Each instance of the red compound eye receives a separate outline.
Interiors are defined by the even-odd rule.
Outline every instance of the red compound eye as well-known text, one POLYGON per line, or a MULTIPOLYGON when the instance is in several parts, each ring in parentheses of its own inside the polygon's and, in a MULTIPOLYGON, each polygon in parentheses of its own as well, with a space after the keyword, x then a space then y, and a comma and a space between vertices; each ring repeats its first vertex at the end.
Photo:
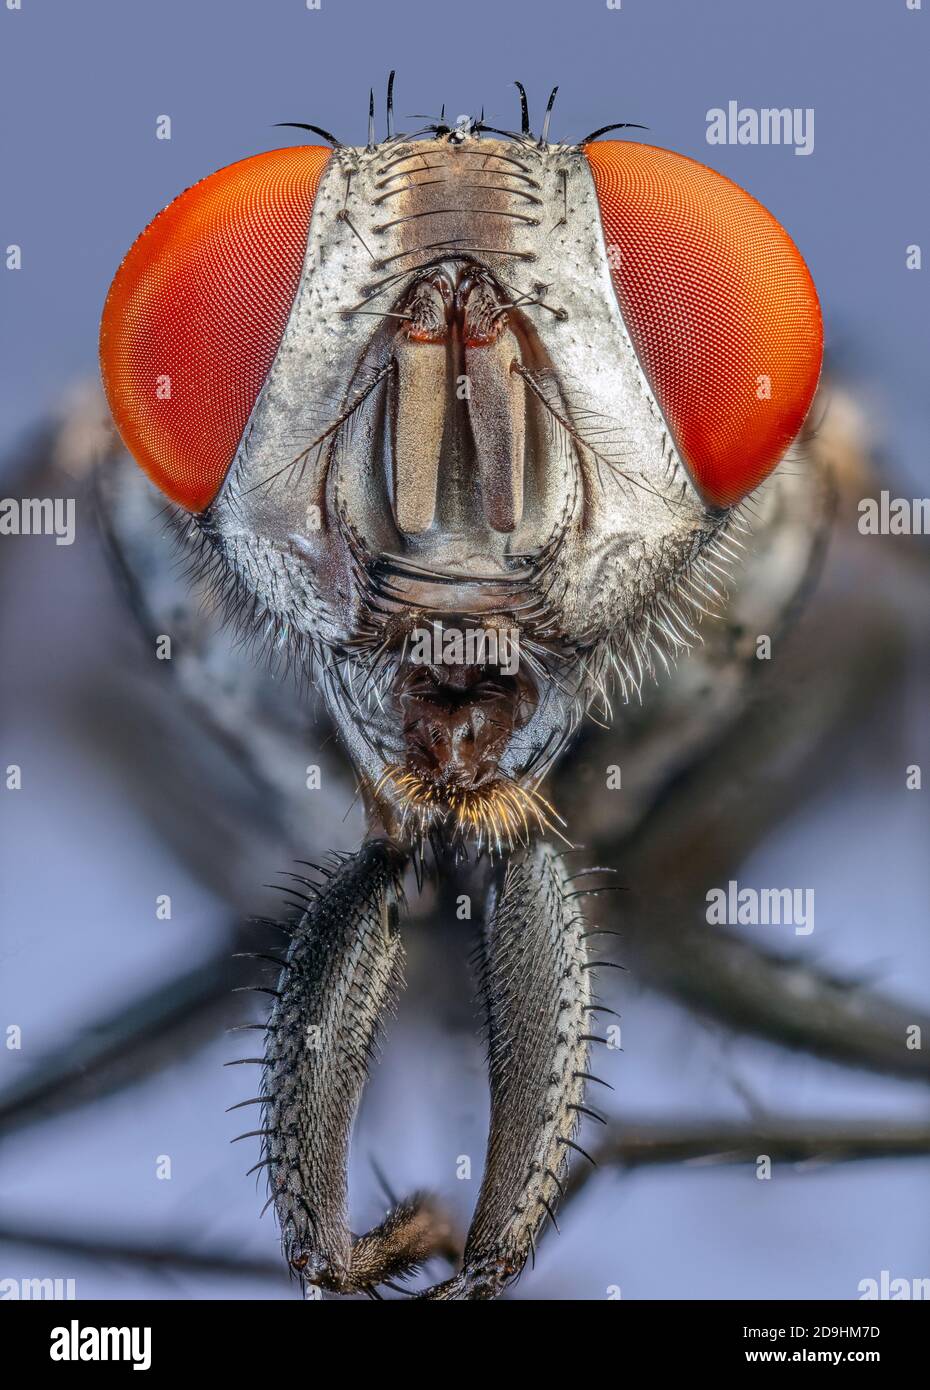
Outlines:
POLYGON ((638 356, 696 484, 713 506, 730 506, 753 489, 774 468, 797 433, 810 406, 820 372, 823 338, 818 298, 806 264, 784 229, 756 200, 726 178, 690 159, 644 144, 608 141, 586 145, 585 152, 594 180, 616 295, 638 356))
POLYGON ((202 511, 216 495, 235 454, 249 416, 279 346, 298 286, 315 195, 330 152, 322 147, 304 146, 258 154, 214 173, 180 195, 139 236, 122 263, 111 286, 101 319, 100 350, 103 380, 111 411, 128 450, 168 497, 191 511, 202 511))

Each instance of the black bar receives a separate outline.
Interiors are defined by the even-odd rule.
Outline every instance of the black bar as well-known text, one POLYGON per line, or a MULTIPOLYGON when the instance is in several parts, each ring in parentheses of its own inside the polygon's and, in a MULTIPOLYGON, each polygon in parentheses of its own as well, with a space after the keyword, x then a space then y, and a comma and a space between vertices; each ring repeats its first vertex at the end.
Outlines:
MULTIPOLYGON (((65 1377, 82 1370, 132 1372, 134 1359, 146 1375, 206 1371, 212 1376, 233 1376, 237 1384, 251 1374, 294 1383, 326 1371, 328 1357, 341 1352, 358 1376, 357 1355, 378 1358, 379 1341, 353 1338, 375 1315, 387 1349, 412 1313, 391 1312, 367 1302, 353 1314, 354 1300, 303 1300, 295 1298, 267 1302, 115 1301, 5 1301, 0 1304, 0 1345, 15 1362, 17 1378, 29 1377, 34 1369, 56 1373, 51 1351, 88 1356, 113 1347, 124 1354, 121 1360, 69 1359, 65 1377), (115 1339, 99 1337, 101 1329, 126 1329, 115 1339)), ((613 1362, 618 1377, 636 1364, 638 1380, 673 1369, 698 1375, 723 1368, 753 1373, 756 1367, 867 1367, 881 1374, 918 1364, 926 1334, 926 1309, 906 1301, 802 1302, 716 1302, 630 1301, 608 1299, 595 1317, 590 1304, 560 1304, 558 1316, 563 1347, 589 1346, 592 1333, 607 1375, 613 1362)), ((483 1340, 444 1344, 447 1354, 495 1355, 483 1340)), ((510 1299, 511 1316, 535 1318, 533 1301, 510 1299)), ((551 1318, 546 1314, 540 1346, 554 1347, 551 1318)), ((492 1313, 497 1333, 506 1325, 507 1311, 492 1313)))

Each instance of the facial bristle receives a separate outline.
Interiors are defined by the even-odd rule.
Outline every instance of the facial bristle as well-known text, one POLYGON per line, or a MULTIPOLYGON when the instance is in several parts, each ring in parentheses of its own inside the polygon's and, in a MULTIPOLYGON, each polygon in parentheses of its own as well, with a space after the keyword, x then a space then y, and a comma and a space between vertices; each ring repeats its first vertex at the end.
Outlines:
POLYGON ((552 832, 562 838, 556 824, 564 825, 553 806, 536 790, 502 776, 480 787, 461 787, 442 785, 409 768, 392 764, 382 774, 374 789, 376 796, 390 783, 402 807, 403 833, 425 838, 430 831, 441 826, 463 841, 474 843, 476 849, 486 848, 493 853, 501 853, 529 843, 533 832, 552 832))

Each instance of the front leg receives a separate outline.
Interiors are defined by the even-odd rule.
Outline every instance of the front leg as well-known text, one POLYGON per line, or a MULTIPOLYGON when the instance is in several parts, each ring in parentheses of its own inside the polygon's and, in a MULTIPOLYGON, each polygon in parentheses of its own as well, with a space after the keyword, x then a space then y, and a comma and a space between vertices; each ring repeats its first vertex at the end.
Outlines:
POLYGON ((265 1121, 263 1136, 270 1195, 280 1223, 285 1257, 304 1281, 338 1293, 370 1292, 380 1283, 405 1274, 434 1255, 448 1251, 453 1234, 431 1197, 418 1195, 396 1205, 381 1224, 360 1238, 353 1237, 348 1224, 347 1161, 352 1129, 381 1021, 392 1009, 402 982, 404 952, 398 930, 398 908, 405 857, 392 842, 374 839, 343 861, 323 885, 305 882, 315 896, 294 928, 269 1025, 263 1090, 265 1121))
POLYGON ((579 1149, 575 1137, 584 1106, 594 1015, 600 1006, 592 1002, 591 972, 596 963, 588 960, 585 944, 586 924, 575 892, 555 851, 538 843, 511 861, 489 916, 482 949, 480 983, 486 1014, 491 1102, 490 1128, 485 1173, 467 1240, 461 1273, 426 1292, 426 1298, 484 1300, 496 1297, 521 1271, 545 1222, 553 1222, 573 1150, 579 1149))

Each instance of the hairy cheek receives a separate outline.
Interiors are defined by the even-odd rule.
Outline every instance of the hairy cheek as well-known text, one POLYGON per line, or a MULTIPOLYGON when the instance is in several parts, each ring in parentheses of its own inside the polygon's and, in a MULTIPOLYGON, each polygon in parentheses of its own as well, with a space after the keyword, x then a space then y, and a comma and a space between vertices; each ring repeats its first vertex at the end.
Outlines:
POLYGON ((570 565, 571 583, 566 593, 566 602, 571 605, 566 614, 578 638, 585 630, 593 618, 608 631, 616 631, 634 618, 647 598, 661 587, 677 565, 668 561, 671 555, 680 553, 681 543, 667 539, 654 522, 637 531, 625 531, 618 535, 606 537, 595 547, 587 545, 583 564, 570 565))

